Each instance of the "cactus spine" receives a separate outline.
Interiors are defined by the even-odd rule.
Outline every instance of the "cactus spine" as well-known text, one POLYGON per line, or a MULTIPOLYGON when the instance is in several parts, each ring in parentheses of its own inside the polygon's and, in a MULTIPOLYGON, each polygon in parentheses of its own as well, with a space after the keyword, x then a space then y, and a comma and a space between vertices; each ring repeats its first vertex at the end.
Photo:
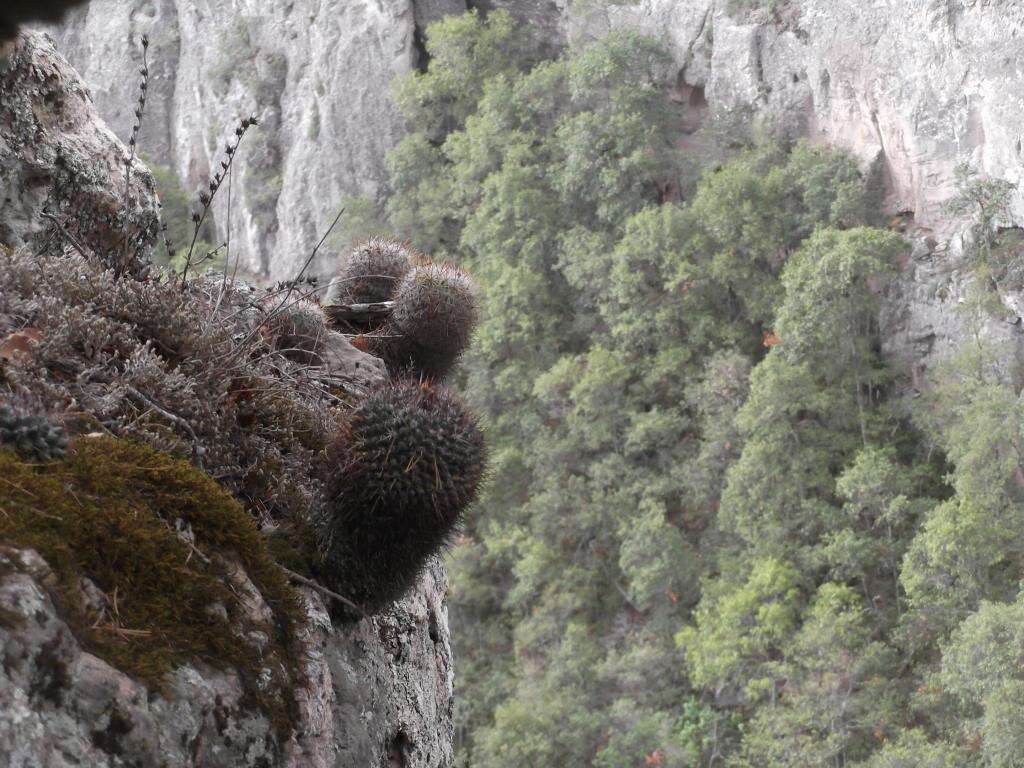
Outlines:
POLYGON ((400 282, 418 257, 409 246, 396 240, 376 237, 369 239, 355 248, 345 257, 339 273, 331 282, 324 301, 325 305, 365 303, 372 303, 390 300, 400 282))
POLYGON ((392 315, 374 341, 373 351, 383 358, 394 375, 417 375, 439 380, 445 376, 468 345, 477 319, 478 303, 475 284, 466 272, 450 264, 425 264, 413 268, 405 275, 395 294, 392 315))
POLYGON ((68 439, 62 427, 54 423, 26 403, 0 403, 0 447, 10 448, 24 458, 47 461, 65 458, 68 448, 68 439))
POLYGON ((483 435, 472 415, 448 391, 414 381, 391 384, 370 395, 348 415, 346 440, 340 450, 339 469, 318 527, 323 580, 372 612, 397 599, 412 586, 427 560, 442 548, 458 524, 465 509, 474 500, 486 466, 486 449, 483 435))

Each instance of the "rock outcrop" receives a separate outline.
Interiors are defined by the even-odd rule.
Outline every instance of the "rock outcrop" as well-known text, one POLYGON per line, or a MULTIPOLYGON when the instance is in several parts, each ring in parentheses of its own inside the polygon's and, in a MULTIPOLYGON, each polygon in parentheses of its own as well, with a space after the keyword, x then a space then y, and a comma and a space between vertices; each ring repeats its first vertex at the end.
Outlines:
POLYGON ((122 244, 125 221, 133 239, 156 232, 158 215, 152 175, 137 161, 126 179, 127 149, 98 116, 88 92, 76 73, 43 35, 28 34, 0 45, 0 245, 43 247, 55 237, 73 242, 79 237, 95 250, 117 249, 122 244))
MULTIPOLYGON (((1024 174, 1024 134, 1019 117, 1024 101, 1024 80, 1019 69, 1024 58, 1024 7, 1013 0, 868 0, 783 0, 773 14, 763 10, 728 12, 722 0, 644 0, 609 11, 610 24, 629 26, 669 37, 675 61, 675 81, 681 100, 691 108, 687 123, 694 126, 718 113, 748 115, 791 138, 802 138, 851 151, 866 165, 880 159, 888 193, 888 206, 914 244, 913 255, 904 266, 900 282, 886 303, 884 336, 889 353, 899 357, 919 386, 925 370, 965 337, 964 319, 957 311, 968 277, 959 269, 966 223, 948 215, 943 206, 953 193, 954 168, 966 162, 985 175, 1018 183, 1024 174)), ((1020 296, 1004 296, 1010 321, 989 320, 988 334, 1021 343, 1020 296)), ((1024 188, 1016 189, 1006 226, 1024 224, 1024 188)))
MULTIPOLYGON (((421 64, 423 27, 437 17, 466 9, 463 0, 300 0, 286 4, 218 3, 189 0, 95 0, 56 30, 59 47, 83 74, 104 117, 123 138, 131 127, 139 60, 137 41, 144 32, 150 35, 151 99, 141 144, 150 158, 173 167, 192 185, 201 184, 237 118, 254 111, 264 125, 238 165, 254 197, 236 201, 232 237, 252 256, 251 266, 275 277, 286 276, 300 263, 343 194, 380 192, 386 152, 402 134, 402 122, 388 99, 388 81, 421 64)), ((472 6, 508 8, 554 48, 567 33, 586 34, 601 26, 630 26, 669 38, 675 58, 675 83, 698 117, 722 110, 745 110, 766 118, 789 134, 848 148, 867 162, 883 157, 894 211, 913 212, 916 225, 946 239, 958 231, 941 210, 951 191, 952 169, 965 160, 992 175, 1017 182, 1023 168, 1019 114, 1024 96, 1024 80, 1018 71, 1024 48, 1024 8, 1012 0, 981 3, 940 0, 786 0, 775 11, 728 11, 723 0, 642 0, 595 11, 593 2, 576 9, 561 0, 491 0, 472 6)), ((1013 204, 1014 218, 1024 222, 1024 193, 1018 192, 1013 204)), ((226 211, 220 210, 219 226, 226 227, 226 211)))
POLYGON ((149 35, 150 100, 140 141, 143 154, 154 162, 172 167, 191 189, 200 189, 223 158, 223 147, 242 117, 255 114, 261 125, 244 143, 236 164, 234 206, 229 219, 226 194, 214 213, 220 233, 230 227, 233 242, 249 261, 244 267, 279 279, 294 276, 346 194, 376 193, 384 176, 384 154, 400 137, 401 120, 387 98, 389 81, 415 64, 415 17, 410 3, 372 0, 301 0, 292 3, 220 2, 213 0, 96 0, 73 14, 56 35, 59 47, 88 82, 101 112, 122 139, 130 131, 141 63, 140 37, 149 35))
MULTIPOLYGON (((954 166, 968 161, 987 174, 1017 182, 1023 170, 1019 113, 1024 101, 1024 82, 1019 69, 1024 51, 1024 8, 1011 0, 983 3, 936 0, 791 0, 772 16, 764 12, 728 13, 715 0, 644 0, 638 6, 623 8, 614 22, 670 35, 678 69, 677 84, 700 93, 691 100, 718 109, 745 109, 765 117, 788 133, 849 149, 868 162, 882 154, 895 210, 914 213, 918 227, 933 228, 940 237, 957 231, 943 211, 943 203, 950 197, 954 166)), ((1024 222, 1024 192, 1019 190, 1013 202, 1014 218, 1024 222)))
MULTIPOLYGON (((379 195, 385 178, 385 154, 403 135, 403 121, 388 96, 391 79, 424 64, 423 32, 427 24, 447 14, 466 12, 467 0, 299 0, 287 3, 204 0, 95 0, 70 15, 64 24, 50 30, 60 49, 84 76, 101 114, 123 140, 130 134, 142 58, 140 38, 149 35, 150 97, 139 143, 145 158, 173 169, 188 189, 203 190, 212 169, 218 169, 225 142, 241 118, 254 114, 261 124, 245 142, 236 163, 236 193, 229 217, 226 195, 217 203, 215 221, 221 237, 230 229, 233 243, 249 262, 242 267, 278 280, 294 276, 347 195, 379 195)), ((564 0, 488 0, 482 8, 508 8, 540 34, 553 52, 562 39, 564 0)))
MULTIPOLYGON (((4 768, 52 768, 75 765, 109 768, 120 766, 230 768, 285 766, 296 768, 443 768, 452 762, 452 669, 444 595, 447 588, 443 571, 436 563, 426 572, 417 590, 381 615, 344 632, 336 630, 318 593, 304 594, 309 622, 300 642, 307 685, 296 693, 300 711, 291 739, 278 751, 267 716, 247 704, 237 673, 189 664, 176 670, 160 692, 153 691, 82 648, 58 609, 53 594, 56 575, 34 551, 1 549, 0 558, 0 765, 4 768)), ((248 597, 248 609, 256 614, 270 610, 240 570, 235 587, 248 597)), ((96 594, 95 585, 83 584, 83 599, 96 594)))
MULTIPOLYGON (((334 624, 319 590, 298 589, 304 617, 293 638, 302 684, 295 692, 295 709, 285 727, 251 699, 251 691, 267 683, 233 667, 218 668, 197 662, 177 666, 161 686, 144 684, 89 650, 73 617, 117 609, 116 600, 85 577, 72 590, 38 553, 0 540, 0 768, 55 768, 72 765, 182 767, 445 768, 453 761, 453 669, 445 601, 447 585, 443 566, 433 560, 408 595, 371 618, 334 624)), ((27 33, 0 54, 0 245, 6 248, 43 247, 52 240, 60 251, 77 248, 65 214, 82 211, 111 225, 104 232, 81 231, 90 237, 122 231, 125 192, 124 161, 128 149, 106 128, 76 73, 40 33, 27 33)), ((355 349, 341 334, 331 334, 325 354, 323 376, 371 386, 385 375, 380 361, 355 349)), ((131 231, 156 223, 157 212, 150 173, 136 164, 129 179, 131 231)), ((227 586, 256 621, 271 615, 268 602, 234 560, 226 562, 227 586)))

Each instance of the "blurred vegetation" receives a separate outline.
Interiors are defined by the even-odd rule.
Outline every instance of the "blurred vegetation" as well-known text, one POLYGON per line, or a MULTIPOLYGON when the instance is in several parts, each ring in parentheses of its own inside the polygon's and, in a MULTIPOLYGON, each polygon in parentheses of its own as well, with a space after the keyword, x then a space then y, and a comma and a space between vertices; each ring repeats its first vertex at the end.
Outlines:
MULTIPOLYGON (((882 226, 880 166, 864 169, 843 153, 807 145, 735 139, 702 157, 678 149, 682 107, 668 99, 662 80, 669 57, 663 42, 626 31, 575 43, 557 60, 540 61, 527 36, 505 14, 469 14, 435 23, 428 30, 429 69, 400 80, 395 90, 411 131, 390 155, 386 221, 417 247, 472 269, 486 291, 482 323, 462 374, 477 406, 488 416, 495 458, 489 491, 453 554, 453 620, 458 666, 459 764, 476 768, 687 766, 1007 766, 1024 764, 1019 589, 1024 559, 1021 376, 980 329, 930 384, 927 396, 911 402, 901 375, 880 356, 879 303, 910 246, 882 226)), ((1015 243, 996 229, 1010 187, 978 182, 966 172, 959 178, 960 214, 971 217, 979 236, 971 263, 1004 275, 1015 243)), ((998 285, 979 273, 962 313, 981 329, 998 285)), ((702 133, 729 122, 729 115, 710 115, 702 133)))

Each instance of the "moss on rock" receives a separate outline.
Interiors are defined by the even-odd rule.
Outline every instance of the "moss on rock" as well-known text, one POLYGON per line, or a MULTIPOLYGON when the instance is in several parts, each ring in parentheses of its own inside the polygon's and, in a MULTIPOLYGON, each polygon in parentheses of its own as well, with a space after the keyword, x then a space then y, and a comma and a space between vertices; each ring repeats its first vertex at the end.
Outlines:
POLYGON ((209 476, 188 463, 132 441, 104 437, 80 439, 71 455, 62 461, 31 462, 6 449, 0 451, 0 543, 40 553, 60 579, 54 598, 80 644, 121 670, 158 690, 174 668, 191 661, 238 670, 251 705, 269 714, 280 734, 288 729, 295 703, 292 693, 298 673, 288 653, 293 628, 302 616, 301 605, 248 512, 209 476), (230 581, 232 562, 239 562, 272 611, 271 620, 252 618, 230 581), (80 587, 83 576, 106 595, 102 608, 84 606, 80 587), (247 639, 255 632, 270 639, 260 654, 247 639))

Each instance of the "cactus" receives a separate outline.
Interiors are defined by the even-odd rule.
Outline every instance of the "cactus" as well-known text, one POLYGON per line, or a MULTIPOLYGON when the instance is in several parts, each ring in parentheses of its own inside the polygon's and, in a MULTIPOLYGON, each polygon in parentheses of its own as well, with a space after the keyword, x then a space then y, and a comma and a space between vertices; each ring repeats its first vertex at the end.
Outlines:
POLYGON ((448 391, 414 381, 388 385, 368 397, 349 413, 345 443, 340 449, 340 466, 318 527, 319 550, 322 558, 321 579, 368 610, 376 611, 399 598, 413 584, 429 557, 439 552, 460 521, 462 513, 474 499, 486 465, 486 448, 483 435, 471 414, 448 391))
POLYGON ((359 245, 347 255, 338 274, 331 282, 324 301, 325 305, 381 302, 391 299, 399 283, 418 257, 409 246, 392 239, 373 237, 359 245))
POLYGON ((0 447, 10 447, 23 458, 47 461, 63 459, 67 455, 68 439, 62 427, 53 423, 36 409, 29 406, 27 402, 0 404, 0 447))
MULTIPOLYGON (((320 306, 313 302, 303 299, 288 305, 272 314, 264 324, 265 335, 274 347, 291 360, 304 364, 317 364, 321 362, 324 344, 328 331, 326 317, 320 306)), ((270 307, 272 312, 276 307, 270 307)))
POLYGON ((402 280, 395 295, 392 316, 373 340, 373 352, 383 358, 394 375, 416 374, 436 379, 443 378, 468 345, 477 317, 477 291, 474 283, 467 273, 455 266, 444 264, 426 264, 412 268, 402 280))

